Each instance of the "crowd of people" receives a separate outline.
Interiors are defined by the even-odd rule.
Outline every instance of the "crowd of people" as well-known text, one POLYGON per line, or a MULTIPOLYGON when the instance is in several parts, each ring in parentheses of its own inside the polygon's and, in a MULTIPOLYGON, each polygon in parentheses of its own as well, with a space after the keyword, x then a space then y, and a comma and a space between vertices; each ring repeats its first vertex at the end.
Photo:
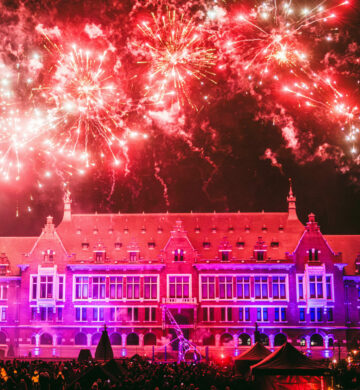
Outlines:
POLYGON ((67 389, 76 390, 193 390, 229 390, 241 388, 245 390, 251 386, 235 375, 231 366, 222 366, 202 363, 194 364, 190 363, 172 364, 152 363, 140 358, 138 359, 127 359, 103 363, 89 361, 85 362, 71 361, 62 362, 34 361, 21 361, 17 360, 0 362, 0 390, 63 390, 67 389))

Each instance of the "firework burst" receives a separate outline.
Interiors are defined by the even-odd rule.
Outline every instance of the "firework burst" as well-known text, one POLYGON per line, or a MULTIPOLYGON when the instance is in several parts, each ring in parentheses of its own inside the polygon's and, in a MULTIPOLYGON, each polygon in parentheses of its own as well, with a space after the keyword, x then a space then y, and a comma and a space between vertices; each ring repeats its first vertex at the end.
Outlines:
POLYGON ((148 64, 150 68, 148 79, 148 84, 145 88, 152 101, 157 104, 162 104, 168 97, 171 102, 177 101, 180 105, 190 104, 193 108, 197 108, 190 97, 190 88, 194 81, 200 82, 204 80, 215 83, 215 75, 213 71, 216 61, 215 49, 207 47, 209 37, 202 28, 194 23, 192 19, 186 21, 182 16, 178 17, 175 11, 168 11, 166 15, 162 15, 158 18, 152 13, 152 23, 145 21, 138 25, 145 39, 145 45, 147 53, 145 59, 137 62, 148 64))

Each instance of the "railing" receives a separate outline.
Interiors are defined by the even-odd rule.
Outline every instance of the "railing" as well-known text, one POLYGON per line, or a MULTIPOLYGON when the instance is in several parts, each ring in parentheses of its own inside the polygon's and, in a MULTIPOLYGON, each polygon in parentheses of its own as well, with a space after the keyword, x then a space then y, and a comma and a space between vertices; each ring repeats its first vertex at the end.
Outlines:
POLYGON ((197 304, 197 299, 194 297, 189 297, 187 298, 162 298, 162 303, 165 304, 197 304))

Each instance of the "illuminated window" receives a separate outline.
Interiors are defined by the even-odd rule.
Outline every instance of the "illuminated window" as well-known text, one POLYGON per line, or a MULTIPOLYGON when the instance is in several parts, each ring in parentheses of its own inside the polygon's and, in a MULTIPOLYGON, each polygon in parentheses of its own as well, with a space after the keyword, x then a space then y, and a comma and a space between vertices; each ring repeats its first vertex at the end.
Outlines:
POLYGON ((139 252, 134 251, 130 251, 129 254, 129 258, 130 262, 135 262, 137 261, 138 253, 139 252))
POLYGON ((54 313, 53 308, 51 307, 40 307, 40 321, 53 321, 54 313))
POLYGON ((298 288, 298 298, 299 300, 303 300, 304 298, 304 288, 303 281, 304 277, 300 275, 299 274, 297 278, 298 288))
POLYGON ((0 300, 7 300, 8 298, 8 286, 7 284, 3 284, 1 285, 0 286, 0 300))
POLYGON ((219 279, 219 285, 220 299, 232 299, 233 295, 233 280, 232 276, 220 276, 219 279))
POLYGON ((128 276, 126 279, 127 289, 126 287, 127 294, 127 298, 130 299, 139 299, 140 297, 140 277, 136 277, 128 276))
POLYGON ((94 309, 93 307, 93 321, 104 321, 104 308, 100 307, 100 308, 95 307, 94 309))
POLYGON ((158 283, 157 282, 158 278, 155 276, 145 276, 144 279, 144 299, 149 299, 156 300, 157 298, 158 283))
POLYGON ((268 321, 268 308, 257 308, 257 321, 268 321))
POLYGON ((322 322, 323 320, 323 309, 319 307, 320 308, 310 308, 310 321, 313 322, 322 322))
POLYGON ((201 286, 202 290, 201 291, 202 295, 202 299, 215 299, 215 277, 213 276, 201 276, 201 286))
POLYGON ((250 277, 236 277, 236 290, 237 298, 240 299, 249 299, 250 297, 250 277))
POLYGON ((89 295, 89 277, 75 277, 75 299, 88 299, 89 295))
POLYGON ((332 276, 328 275, 330 276, 326 276, 326 298, 329 300, 331 300, 333 296, 332 291, 332 276))
POLYGON ((106 278, 104 277, 93 277, 92 280, 92 298, 95 299, 105 299, 106 283, 106 278))
POLYGON ((254 280, 255 294, 255 298, 258 299, 267 299, 268 297, 268 277, 255 277, 254 280))
POLYGON ((0 320, 2 321, 6 321, 7 319, 7 307, 1 307, 0 310, 0 320))
POLYGON ((85 307, 76 307, 75 310, 75 320, 79 322, 83 322, 87 321, 87 308, 85 307))
POLYGON ((239 310, 239 321, 241 322, 246 321, 244 322, 250 321, 250 308, 248 307, 240 307, 239 310))
POLYGON ((169 297, 172 298, 189 298, 190 296, 190 280, 189 276, 170 276, 169 279, 169 297))
POLYGON ((53 298, 53 276, 43 275, 45 276, 40 276, 40 298, 43 299, 49 299, 53 298))
POLYGON ((305 321, 305 308, 300 308, 299 311, 299 321, 301 322, 305 321))
POLYGON ((323 298, 323 277, 320 275, 314 275, 309 277, 309 284, 310 294, 310 298, 323 298))
POLYGON ((63 322, 63 308, 61 307, 57 307, 57 321, 61 322, 62 320, 63 322))
POLYGON ((110 277, 110 299, 122 299, 123 297, 123 277, 110 277))
POLYGON ((64 298, 64 278, 63 276, 59 276, 58 279, 58 299, 61 300, 64 298))
POLYGON ((272 277, 272 282, 273 298, 276 299, 286 299, 286 278, 285 276, 281 277, 277 276, 276 277, 272 277))

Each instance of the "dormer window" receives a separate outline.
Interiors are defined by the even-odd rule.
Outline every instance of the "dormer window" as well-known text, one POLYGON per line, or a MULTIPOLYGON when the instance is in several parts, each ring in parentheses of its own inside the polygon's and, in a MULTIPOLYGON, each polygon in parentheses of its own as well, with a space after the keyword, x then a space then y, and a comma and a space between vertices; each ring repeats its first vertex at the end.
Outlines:
POLYGON ((278 248, 279 246, 279 241, 273 240, 270 245, 272 248, 278 248))
POLYGON ((206 240, 203 242, 203 248, 206 249, 210 249, 211 245, 210 241, 206 240))
POLYGON ((237 241, 236 243, 236 247, 239 249, 243 249, 245 246, 245 242, 243 241, 237 241))
POLYGON ((95 253, 94 251, 95 261, 97 263, 102 263, 104 261, 105 257, 105 252, 101 251, 96 251, 95 253))
POLYGON ((76 234, 80 235, 81 233, 81 229, 77 229, 76 232, 76 234))
POLYGON ((221 261, 229 261, 230 257, 230 251, 226 250, 224 250, 220 252, 221 256, 221 261))
POLYGON ((260 261, 264 260, 265 258, 265 251, 263 250, 260 250, 256 251, 256 259, 260 261))
POLYGON ((317 249, 311 248, 313 249, 309 249, 308 253, 308 257, 309 261, 318 261, 319 259, 319 255, 320 251, 317 249))
POLYGON ((360 272, 360 262, 356 262, 355 265, 355 271, 358 275, 360 272))
POLYGON ((234 227, 230 226, 228 229, 228 231, 230 234, 234 233, 234 227))
POLYGON ((154 241, 150 241, 149 243, 148 241, 148 248, 151 249, 155 249, 155 242, 154 241))
POLYGON ((130 262, 136 262, 138 257, 138 252, 134 251, 129 251, 129 258, 130 262))
POLYGON ((214 225, 211 230, 211 231, 214 235, 217 231, 217 229, 214 225))
POLYGON ((184 261, 184 253, 183 249, 176 249, 174 252, 174 261, 184 261))
POLYGON ((95 235, 99 234, 98 233, 98 228, 94 228, 93 233, 95 235))
POLYGON ((82 249, 85 250, 89 249, 89 243, 87 242, 83 242, 82 245, 82 249))
POLYGON ((128 234, 129 232, 129 230, 126 226, 124 229, 124 234, 128 234))
POLYGON ((52 262, 54 261, 54 257, 55 253, 53 250, 49 249, 47 251, 43 252, 44 258, 44 262, 52 262))
POLYGON ((163 232, 163 231, 162 227, 158 227, 157 232, 158 234, 162 234, 163 232))
POLYGON ((267 228, 264 224, 262 227, 262 232, 266 233, 268 229, 267 228))
POLYGON ((282 225, 280 225, 278 229, 280 231, 278 232, 283 232, 284 230, 284 226, 282 225))
POLYGON ((111 234, 109 235, 113 234, 113 230, 111 227, 108 231, 108 234, 111 234))
POLYGON ((144 227, 142 227, 141 232, 143 234, 147 233, 146 232, 146 228, 144 227))
POLYGON ((119 241, 118 241, 116 242, 115 242, 114 246, 116 250, 117 250, 121 249, 122 245, 123 244, 119 241))
POLYGON ((247 225, 245 227, 245 232, 248 233, 250 232, 250 227, 251 226, 247 225))
POLYGON ((198 226, 196 227, 195 228, 195 233, 198 234, 200 233, 200 227, 198 226))

